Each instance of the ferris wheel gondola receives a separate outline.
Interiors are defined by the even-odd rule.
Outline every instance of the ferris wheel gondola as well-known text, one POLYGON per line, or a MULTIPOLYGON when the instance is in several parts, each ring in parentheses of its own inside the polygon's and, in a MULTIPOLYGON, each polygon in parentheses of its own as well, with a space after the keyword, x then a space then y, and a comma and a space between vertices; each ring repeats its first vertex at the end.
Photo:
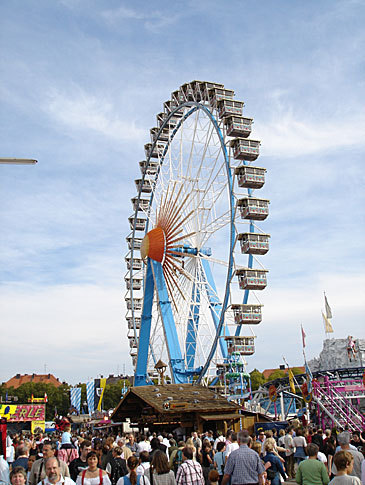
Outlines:
POLYGON ((128 272, 125 276, 128 334, 135 376, 134 385, 150 384, 157 361, 165 361, 169 367, 171 383, 197 382, 210 383, 218 381, 220 368, 229 369, 229 362, 234 362, 237 371, 237 354, 244 367, 244 356, 254 353, 254 334, 249 325, 261 322, 261 303, 248 303, 250 292, 266 287, 266 271, 260 264, 255 268, 256 255, 267 253, 269 236, 258 229, 255 222, 264 220, 268 214, 268 200, 253 197, 253 191, 263 186, 266 169, 249 165, 259 157, 259 141, 249 139, 253 120, 242 115, 244 103, 234 99, 234 91, 224 88, 223 84, 194 81, 185 84, 172 93, 171 99, 164 103, 164 111, 157 115, 157 126, 150 129, 151 141, 145 145, 146 159, 140 162, 141 177, 135 180, 137 194, 132 200, 133 213, 129 218, 131 232, 127 238, 129 252, 126 257, 128 272))

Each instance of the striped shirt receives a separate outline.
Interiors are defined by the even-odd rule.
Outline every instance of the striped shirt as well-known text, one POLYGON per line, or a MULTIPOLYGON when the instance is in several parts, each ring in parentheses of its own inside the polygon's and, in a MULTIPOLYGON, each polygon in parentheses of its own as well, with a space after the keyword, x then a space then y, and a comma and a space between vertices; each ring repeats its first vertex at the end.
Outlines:
POLYGON ((187 460, 182 463, 178 469, 176 477, 176 485, 204 485, 205 481, 203 476, 203 472, 200 464, 191 460, 187 460))
POLYGON ((231 484, 251 484, 259 482, 259 476, 265 472, 265 468, 261 461, 260 456, 255 451, 250 449, 247 445, 243 444, 236 450, 232 452, 228 458, 225 468, 224 473, 231 476, 231 484))

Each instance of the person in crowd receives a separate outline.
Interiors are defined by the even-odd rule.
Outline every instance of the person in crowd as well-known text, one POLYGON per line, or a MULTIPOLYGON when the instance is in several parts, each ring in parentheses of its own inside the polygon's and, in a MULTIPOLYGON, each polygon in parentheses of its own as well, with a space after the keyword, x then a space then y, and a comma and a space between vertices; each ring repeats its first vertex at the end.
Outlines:
POLYGON ((150 457, 148 451, 141 451, 139 455, 139 464, 136 470, 138 476, 139 475, 144 475, 147 469, 148 470, 150 467, 150 457))
POLYGON ((123 452, 122 448, 117 446, 112 448, 112 457, 106 467, 106 471, 108 474, 111 481, 112 485, 116 485, 116 484, 120 477, 127 475, 128 471, 127 469, 126 460, 122 458, 123 452))
POLYGON ((219 485, 219 475, 217 471, 218 470, 213 469, 209 471, 208 478, 208 483, 211 485, 219 485))
POLYGON ((170 469, 169 464, 166 453, 159 449, 154 455, 149 469, 145 473, 149 480, 151 484, 156 485, 176 485, 175 476, 174 472, 170 469))
POLYGON ((222 485, 227 485, 230 480, 232 485, 245 483, 250 484, 256 484, 258 483, 263 484, 264 480, 265 468, 261 461, 260 456, 254 451, 248 447, 248 445, 251 439, 247 431, 240 431, 238 434, 239 449, 232 452, 227 461, 224 472, 224 476, 222 481, 222 485), (243 482, 243 477, 245 477, 243 482))
POLYGON ((353 467, 354 459, 353 455, 348 451, 342 451, 337 452, 334 459, 334 464, 337 470, 337 475, 331 480, 330 485, 361 485, 361 480, 357 477, 350 475, 352 471, 353 467))
POLYGON ((188 438, 186 441, 186 446, 192 448, 193 452, 193 461, 198 461, 198 459, 197 459, 199 455, 198 456, 197 450, 194 445, 193 440, 192 438, 188 438))
POLYGON ((311 442, 315 444, 319 447, 319 451, 322 452, 324 451, 323 436, 323 431, 320 427, 314 434, 312 437, 312 438, 311 442))
MULTIPOLYGON (((35 461, 33 464, 29 478, 29 485, 37 485, 42 479, 46 478, 46 474, 45 465, 46 460, 55 456, 56 450, 56 446, 55 442, 49 441, 44 441, 42 450, 43 454, 43 457, 35 461)), ((66 463, 60 460, 59 461, 60 472, 63 478, 70 477, 69 469, 66 463)))
POLYGON ((151 461, 153 458, 154 454, 158 451, 162 451, 160 447, 160 441, 157 437, 153 437, 151 441, 151 452, 149 453, 151 461))
POLYGON ((183 450, 185 446, 185 442, 183 441, 179 441, 177 449, 173 451, 170 455, 169 460, 169 465, 170 469, 174 471, 175 476, 176 476, 177 470, 182 463, 183 461, 183 457, 182 450, 183 450))
POLYGON ((78 485, 111 485, 109 477, 106 471, 98 467, 98 457, 95 451, 92 451, 87 454, 87 468, 81 471, 77 478, 76 483, 78 485))
POLYGON ((213 451, 211 442, 208 440, 204 440, 203 444, 202 457, 202 466, 203 474, 205 481, 206 485, 208 484, 208 478, 209 472, 214 466, 214 451, 213 451))
POLYGON ((232 432, 230 436, 230 442, 226 447, 226 461, 232 452, 238 449, 239 447, 237 440, 237 433, 233 432, 232 432))
POLYGON ((284 481, 287 479, 282 463, 280 459, 274 452, 274 443, 270 440, 266 440, 264 447, 264 450, 266 453, 263 459, 265 464, 270 462, 270 466, 266 470, 267 474, 267 478, 271 481, 271 485, 280 485, 280 475, 282 476, 284 481))
POLYGON ((300 462, 298 467, 295 479, 299 485, 327 485, 330 480, 325 466, 322 462, 317 459, 319 448, 316 444, 310 443, 307 448, 308 459, 300 462))
POLYGON ((151 446, 150 442, 147 437, 147 436, 143 434, 141 437, 141 439, 138 443, 137 451, 139 455, 143 452, 151 452, 151 446))
POLYGON ((68 465, 79 456, 78 452, 71 440, 72 437, 70 432, 71 430, 71 425, 65 426, 65 431, 62 433, 61 444, 60 448, 57 453, 57 457, 68 465))
POLYGON ((79 456, 70 462, 69 467, 70 476, 74 482, 77 478, 77 477, 81 471, 87 468, 87 456, 90 451, 92 451, 92 446, 91 441, 87 440, 83 440, 79 446, 80 454, 79 456))
MULTIPOLYGON (((214 456, 214 466, 217 471, 218 471, 219 477, 219 484, 221 484, 223 478, 226 459, 225 451, 226 447, 225 442, 221 441, 217 443, 217 451, 214 456)), ((262 447, 259 444, 260 448, 262 447)))
POLYGON ((128 437, 128 441, 126 444, 126 445, 131 451, 135 456, 138 456, 138 446, 135 440, 135 437, 133 433, 130 433, 128 437))
POLYGON ((26 472, 27 470, 27 484, 29 485, 29 479, 31 471, 33 464, 34 463, 36 459, 36 455, 30 455, 28 458, 28 466, 26 472))
POLYGON ((217 450, 217 446, 219 442, 224 442, 225 444, 226 439, 221 430, 217 432, 217 437, 214 442, 214 447, 213 447, 215 451, 217 450))
POLYGON ((299 429, 296 429, 296 434, 294 438, 293 437, 293 442, 295 447, 294 458, 296 463, 298 464, 302 461, 306 459, 306 454, 305 449, 307 445, 306 439, 305 439, 303 435, 303 431, 301 428, 297 428, 299 429))
POLYGON ((10 481, 11 485, 26 485, 27 477, 26 472, 23 466, 14 466, 11 471, 10 474, 10 481))
POLYGON ((21 444, 17 446, 15 453, 16 458, 14 462, 12 464, 12 468, 14 468, 20 466, 24 468, 24 470, 27 470, 28 468, 29 450, 28 446, 24 444, 21 444))
POLYGON ((151 485, 149 480, 146 474, 142 475, 137 475, 136 471, 139 463, 139 459, 133 455, 127 459, 127 467, 129 471, 128 474, 122 477, 118 480, 117 485, 151 485))
POLYGON ((64 477, 61 473, 60 462, 58 458, 54 456, 50 456, 52 457, 47 458, 45 462, 45 469, 46 477, 39 482, 39 485, 75 485, 75 482, 69 477, 64 477))
POLYGON ((192 447, 186 446, 183 450, 183 462, 180 466, 177 471, 176 480, 176 485, 205 485, 203 473, 201 466, 197 461, 193 461, 193 451, 192 447))
POLYGON ((294 459, 295 447, 293 439, 293 436, 294 430, 292 426, 289 426, 285 435, 284 440, 284 448, 286 449, 285 454, 285 463, 286 471, 290 480, 295 478, 294 465, 294 459))
MULTIPOLYGON (((345 431, 340 433, 337 438, 338 443, 342 451, 347 451, 351 453, 353 457, 353 466, 352 471, 348 473, 351 476, 357 476, 361 481, 362 465, 364 458, 363 454, 355 449, 351 448, 350 441, 351 437, 349 431, 345 431)), ((337 469, 333 459, 332 469, 331 470, 334 475, 337 475, 337 469)), ((336 453, 334 457, 335 458, 337 453, 336 453)))

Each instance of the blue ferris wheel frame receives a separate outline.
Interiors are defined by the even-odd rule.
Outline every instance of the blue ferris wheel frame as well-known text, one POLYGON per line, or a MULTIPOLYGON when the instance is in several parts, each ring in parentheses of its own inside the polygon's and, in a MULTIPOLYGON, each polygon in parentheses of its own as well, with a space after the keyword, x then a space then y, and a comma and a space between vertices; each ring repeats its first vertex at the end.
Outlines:
MULTIPOLYGON (((226 146, 222 132, 215 117, 207 107, 198 102, 185 102, 172 110, 161 125, 146 161, 146 168, 150 161, 151 155, 158 141, 161 133, 175 113, 185 107, 191 108, 176 125, 163 152, 154 181, 149 204, 149 212, 151 207, 160 169, 170 144, 184 121, 196 111, 200 109, 207 115, 212 123, 219 138, 225 162, 229 192, 230 225, 229 256, 224 298, 222 304, 218 301, 215 284, 208 260, 202 259, 202 273, 205 279, 211 313, 216 331, 212 346, 204 366, 197 369, 193 368, 194 356, 192 351, 195 347, 194 337, 190 337, 190 354, 186 343, 187 366, 181 351, 171 306, 161 264, 148 258, 146 276, 144 284, 144 292, 141 324, 138 342, 137 362, 134 378, 134 386, 140 386, 152 383, 148 375, 148 355, 150 349, 154 359, 153 350, 150 344, 150 335, 152 319, 152 311, 154 292, 156 288, 158 300, 169 357, 169 362, 173 383, 187 383, 194 375, 198 375, 196 383, 200 383, 208 369, 217 347, 219 339, 223 358, 227 360, 227 347, 225 341, 220 338, 223 334, 225 317, 230 291, 230 284, 233 274, 233 253, 236 237, 236 233, 234 225, 235 209, 233 190, 233 180, 226 146)), ((189 317, 188 332, 190 327, 190 335, 194 334, 193 330, 197 324, 196 309, 192 304, 191 311, 193 318, 189 317)), ((134 219, 133 238, 135 233, 138 206, 140 202, 141 190, 139 190, 134 219)), ((132 246, 131 258, 130 281, 132 281, 133 254, 134 250, 132 246)), ((245 290, 244 303, 248 300, 249 290, 245 290)), ((133 313, 133 320, 134 332, 137 340, 136 326, 133 313)), ((236 328, 236 335, 240 334, 241 324, 236 328)), ((250 254, 248 266, 252 268, 252 258, 250 254)), ((250 232, 254 232, 254 225, 250 222, 250 232)), ((148 231, 149 218, 147 219, 145 235, 148 231)), ((142 177, 142 186, 145 179, 146 169, 142 177)), ((133 306, 133 292, 131 292, 133 306)))

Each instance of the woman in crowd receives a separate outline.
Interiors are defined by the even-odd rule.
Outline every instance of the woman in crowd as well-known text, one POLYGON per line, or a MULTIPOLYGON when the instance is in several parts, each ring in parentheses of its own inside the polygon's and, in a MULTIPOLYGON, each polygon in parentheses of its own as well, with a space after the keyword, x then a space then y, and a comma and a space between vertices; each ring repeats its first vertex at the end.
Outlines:
POLYGON ((267 478, 271 481, 271 485, 280 485, 281 481, 280 480, 280 474, 285 482, 286 476, 282 463, 280 459, 274 452, 274 445, 272 441, 265 440, 264 449, 266 453, 263 459, 265 463, 270 463, 270 466, 266 469, 267 474, 267 478))
POLYGON ((11 485, 26 485, 27 476, 26 473, 25 469, 21 466, 15 466, 10 473, 10 479, 11 485))
POLYGON ((303 431, 301 428, 297 428, 296 431, 296 435, 293 439, 294 445, 296 449, 295 453, 294 454, 295 462, 298 464, 302 461, 306 459, 306 453, 305 448, 307 447, 307 443, 306 440, 303 435, 303 431))
POLYGON ((133 455, 128 458, 127 462, 127 466, 129 473, 118 480, 117 485, 151 485, 149 480, 146 474, 142 475, 137 475, 136 471, 139 464, 139 459, 133 455))
POLYGON ((153 485, 176 485, 175 476, 174 471, 170 469, 169 464, 166 453, 165 453, 158 449, 154 455, 149 469, 145 471, 145 475, 149 478, 149 482, 153 485))
POLYGON ((79 474, 76 481, 77 485, 112 485, 106 471, 98 467, 98 457, 96 451, 92 451, 87 454, 86 462, 88 467, 79 474))

